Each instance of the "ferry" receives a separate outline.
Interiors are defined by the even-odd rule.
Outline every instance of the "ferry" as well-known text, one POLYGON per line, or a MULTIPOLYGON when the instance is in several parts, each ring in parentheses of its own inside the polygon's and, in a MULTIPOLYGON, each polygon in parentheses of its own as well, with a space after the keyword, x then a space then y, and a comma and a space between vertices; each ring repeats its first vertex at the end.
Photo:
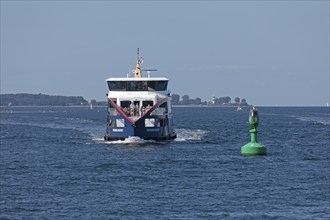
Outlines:
POLYGON ((108 141, 119 140, 124 140, 129 137, 137 137, 148 140, 166 140, 175 139, 177 135, 176 134, 173 127, 173 119, 171 99, 171 93, 167 88, 169 80, 164 77, 151 77, 149 72, 157 70, 153 69, 142 70, 148 73, 146 77, 142 77, 141 65, 143 61, 139 53, 139 49, 137 49, 137 62, 135 70, 133 71, 134 77, 127 76, 122 78, 116 77, 106 79, 109 90, 107 96, 108 100, 107 111, 107 125, 104 140, 108 141))

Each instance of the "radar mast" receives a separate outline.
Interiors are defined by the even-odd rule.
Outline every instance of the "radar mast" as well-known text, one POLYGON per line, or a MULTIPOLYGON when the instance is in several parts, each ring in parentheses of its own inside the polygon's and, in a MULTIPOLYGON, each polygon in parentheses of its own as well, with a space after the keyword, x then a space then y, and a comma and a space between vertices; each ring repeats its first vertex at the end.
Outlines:
POLYGON ((136 68, 134 74, 135 74, 135 78, 140 78, 142 77, 142 73, 140 68, 140 64, 144 63, 143 62, 143 60, 141 56, 140 58, 139 49, 138 47, 137 49, 137 61, 136 68))

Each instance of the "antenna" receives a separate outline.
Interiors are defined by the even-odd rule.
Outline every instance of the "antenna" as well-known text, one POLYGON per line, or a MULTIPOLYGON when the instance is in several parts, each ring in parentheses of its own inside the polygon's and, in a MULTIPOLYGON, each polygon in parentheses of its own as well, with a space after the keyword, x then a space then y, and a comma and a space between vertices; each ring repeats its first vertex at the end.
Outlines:
POLYGON ((141 56, 140 58, 139 49, 138 47, 137 50, 137 62, 135 71, 133 72, 135 76, 135 78, 141 78, 142 76, 140 68, 140 64, 144 63, 143 62, 143 60, 141 56))
POLYGON ((142 64, 143 63, 143 59, 140 55, 139 52, 139 48, 137 48, 137 64, 142 64))
POLYGON ((159 71, 156 69, 144 69, 141 71, 146 71, 148 75, 148 78, 150 78, 150 73, 154 71, 159 71))

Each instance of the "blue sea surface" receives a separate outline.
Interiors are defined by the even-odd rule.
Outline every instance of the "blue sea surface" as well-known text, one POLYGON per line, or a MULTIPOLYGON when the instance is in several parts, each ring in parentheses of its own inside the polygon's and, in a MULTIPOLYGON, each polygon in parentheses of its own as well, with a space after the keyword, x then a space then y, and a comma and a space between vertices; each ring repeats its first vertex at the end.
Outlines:
POLYGON ((178 137, 172 141, 147 141, 134 137, 121 141, 103 142, 106 123, 106 107, 98 107, 91 110, 86 107, 1 107, 0 112, 0 135, 1 139, 0 158, 0 219, 309 219, 330 219, 330 116, 329 107, 259 107, 260 120, 258 137, 260 142, 267 147, 268 154, 264 156, 240 156, 240 148, 249 142, 248 108, 238 112, 235 108, 197 107, 188 107, 174 108, 175 127, 178 137))

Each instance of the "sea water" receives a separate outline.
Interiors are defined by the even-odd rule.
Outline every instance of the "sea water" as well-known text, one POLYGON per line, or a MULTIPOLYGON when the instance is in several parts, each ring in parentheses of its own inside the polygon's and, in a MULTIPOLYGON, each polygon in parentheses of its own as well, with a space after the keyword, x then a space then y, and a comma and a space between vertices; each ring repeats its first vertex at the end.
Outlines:
POLYGON ((240 148, 249 141, 248 107, 241 111, 231 108, 192 107, 174 108, 174 119, 177 139, 170 141, 147 141, 134 137, 121 141, 103 142, 106 124, 106 107, 96 107, 92 110, 84 107, 1 107, 0 112, 1 139, 0 158, 0 219, 330 219, 330 130, 329 107, 259 107, 260 118, 258 139, 267 148, 268 156, 240 156, 240 148))

